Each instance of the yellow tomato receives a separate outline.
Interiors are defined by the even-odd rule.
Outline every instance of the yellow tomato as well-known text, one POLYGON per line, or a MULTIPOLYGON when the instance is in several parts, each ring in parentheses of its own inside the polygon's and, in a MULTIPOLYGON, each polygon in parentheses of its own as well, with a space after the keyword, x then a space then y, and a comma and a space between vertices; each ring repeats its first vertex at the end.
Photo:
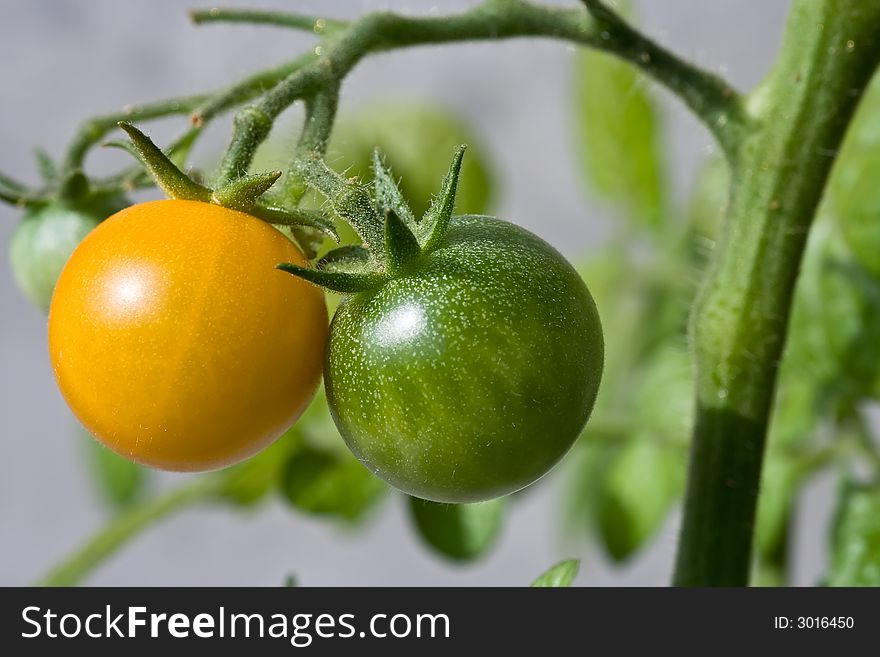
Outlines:
POLYGON ((55 376, 66 401, 82 424, 106 446, 135 461, 166 470, 200 471, 232 465, 269 445, 301 415, 319 384, 327 333, 327 312, 322 292, 316 287, 274 268, 279 262, 307 263, 301 251, 275 228, 247 214, 203 202, 166 200, 133 205, 104 221, 83 240, 64 267, 53 296, 49 316, 49 348, 55 376))

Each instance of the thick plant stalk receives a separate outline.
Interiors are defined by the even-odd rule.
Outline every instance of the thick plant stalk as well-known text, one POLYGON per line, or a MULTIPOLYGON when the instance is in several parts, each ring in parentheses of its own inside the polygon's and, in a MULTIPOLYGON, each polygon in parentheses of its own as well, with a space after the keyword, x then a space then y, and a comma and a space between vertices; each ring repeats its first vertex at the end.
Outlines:
POLYGON ((753 528, 764 445, 793 294, 807 234, 835 156, 861 94, 880 61, 880 2, 857 0, 795 0, 779 59, 768 80, 751 95, 746 108, 748 125, 732 158, 732 195, 729 213, 692 319, 692 336, 697 362, 697 411, 681 540, 674 582, 678 585, 747 585, 753 528))

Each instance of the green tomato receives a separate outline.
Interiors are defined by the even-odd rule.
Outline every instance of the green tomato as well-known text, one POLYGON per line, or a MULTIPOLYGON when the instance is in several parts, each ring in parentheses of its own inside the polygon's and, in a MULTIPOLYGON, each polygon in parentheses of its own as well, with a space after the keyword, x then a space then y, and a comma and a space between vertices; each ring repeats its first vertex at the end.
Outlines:
POLYGON ((415 215, 420 218, 427 209, 432 196, 447 170, 449 153, 463 143, 469 144, 468 155, 464 162, 456 200, 456 212, 460 214, 481 214, 488 210, 492 196, 492 181, 489 164, 479 140, 462 120, 447 110, 419 103, 394 103, 375 106, 350 117, 344 117, 337 126, 330 142, 326 159, 332 166, 345 168, 348 175, 357 176, 366 181, 371 179, 371 160, 374 149, 379 146, 391 170, 404 172, 400 180, 400 187, 404 197, 410 200, 415 215))
POLYGON ((19 287, 26 297, 43 312, 47 312, 57 279, 72 252, 87 234, 104 219, 129 204, 121 197, 111 197, 76 206, 70 206, 54 203, 27 212, 15 230, 9 245, 10 261, 14 277, 19 287))
POLYGON ((352 451, 371 471, 406 493, 429 500, 459 503, 480 501, 508 494, 531 484, 552 468, 572 446, 587 420, 596 398, 603 362, 603 338, 598 314, 590 293, 575 269, 550 245, 520 227, 488 216, 455 216, 439 248, 421 257, 408 271, 375 289, 348 297, 340 305, 333 320, 325 369, 325 386, 331 412, 341 434, 352 451))

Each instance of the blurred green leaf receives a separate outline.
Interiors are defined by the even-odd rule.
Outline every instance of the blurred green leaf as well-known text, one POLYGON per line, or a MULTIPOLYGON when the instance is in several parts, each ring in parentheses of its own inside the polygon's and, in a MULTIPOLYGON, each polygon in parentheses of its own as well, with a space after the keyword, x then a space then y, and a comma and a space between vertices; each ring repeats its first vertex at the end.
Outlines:
POLYGON ((756 563, 759 567, 758 576, 765 585, 784 585, 785 572, 776 572, 785 568, 792 515, 799 490, 813 469, 807 456, 820 413, 817 403, 816 381, 809 377, 801 376, 790 360, 783 360, 769 433, 765 461, 762 472, 756 519, 755 536, 756 563))
POLYGON ((756 554, 757 559, 769 562, 784 562, 787 548, 788 534, 795 496, 801 482, 801 470, 795 462, 772 450, 767 453, 763 469, 756 520, 755 536, 756 554))
POLYGON ((838 505, 831 535, 831 566, 826 582, 829 586, 880 586, 880 487, 862 485, 846 481, 840 488, 838 505))
POLYGON ((263 500, 268 494, 279 486, 285 464, 292 454, 301 447, 302 437, 296 424, 270 446, 243 462, 223 471, 222 475, 226 480, 219 496, 227 501, 240 506, 253 506, 263 500))
POLYGON ((812 229, 795 297, 788 342, 784 359, 798 375, 813 381, 836 400, 851 404, 861 398, 877 395, 880 360, 880 285, 852 256, 832 222, 819 219, 812 229))
POLYGON ((835 163, 829 183, 829 194, 847 243, 862 265, 876 277, 880 277, 880 186, 880 95, 880 77, 876 77, 863 96, 856 114, 848 129, 845 140, 835 163))
POLYGON ((451 559, 459 561, 469 561, 485 555, 497 540, 501 532, 506 499, 500 498, 480 503, 466 504, 445 504, 428 501, 409 496, 409 506, 414 523, 420 535, 428 545, 441 554, 451 559))
POLYGON ((569 525, 594 527, 606 552, 616 561, 626 560, 647 544, 660 528, 683 491, 690 429, 693 413, 693 375, 688 352, 683 345, 665 344, 626 377, 622 386, 627 396, 618 400, 616 408, 600 410, 604 414, 591 418, 572 458, 575 481, 572 487, 569 505, 569 525))
POLYGON ((112 507, 118 509, 124 508, 136 501, 140 498, 146 486, 148 473, 145 468, 129 460, 107 448, 96 440, 84 429, 80 429, 84 438, 89 468, 93 479, 103 499, 112 507))
POLYGON ((659 114, 645 79, 634 67, 607 54, 584 48, 577 52, 574 67, 575 112, 579 139, 579 149, 587 181, 593 189, 639 226, 658 229, 662 221, 664 209, 664 180, 662 172, 661 129, 659 114))
POLYGON ((558 563, 534 580, 530 586, 538 588, 543 587, 570 587, 578 572, 580 564, 580 560, 576 559, 569 559, 558 563))
POLYGON ((287 501, 297 509, 312 514, 330 516, 352 523, 362 519, 367 512, 376 505, 388 490, 387 485, 372 474, 352 454, 335 452, 309 445, 305 445, 290 457, 284 468, 281 485, 281 489, 287 501))
POLYGON ((596 504, 597 508, 597 527, 603 546, 610 557, 617 562, 625 561, 638 552, 656 533, 664 522, 672 506, 680 493, 686 456, 684 452, 653 440, 633 440, 621 448, 605 474, 596 504))
POLYGON ((683 339, 676 342, 670 342, 659 347, 641 364, 632 377, 632 401, 625 413, 632 414, 636 432, 660 442, 683 447, 688 446, 693 420, 695 379, 690 354, 683 339))

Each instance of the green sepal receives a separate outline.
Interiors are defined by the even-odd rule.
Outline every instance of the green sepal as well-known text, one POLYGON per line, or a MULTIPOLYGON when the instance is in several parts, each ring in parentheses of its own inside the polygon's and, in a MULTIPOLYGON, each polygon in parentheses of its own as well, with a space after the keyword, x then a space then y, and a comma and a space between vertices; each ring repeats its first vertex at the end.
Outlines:
POLYGON ((421 248, 416 237, 403 221, 393 210, 388 210, 385 221, 385 250, 388 273, 394 275, 404 270, 421 255, 421 248))
POLYGON ((374 189, 375 196, 381 212, 386 215, 389 211, 394 212, 408 227, 414 227, 416 223, 414 215, 403 195, 389 168, 383 159, 380 151, 377 147, 373 152, 372 162, 374 189))
POLYGON ((22 195, 26 195, 29 189, 22 183, 12 178, 5 174, 0 173, 0 187, 11 194, 22 195))
POLYGON ((306 227, 315 229, 331 237, 334 241, 339 242, 339 237, 333 222, 317 211, 299 208, 288 209, 256 205, 248 210, 249 213, 269 223, 276 225, 306 227))
POLYGON ((283 174, 277 170, 264 173, 246 175, 228 183, 213 191, 212 202, 221 206, 245 212, 249 212, 255 205, 258 197, 268 190, 283 174))
POLYGON ((569 559, 557 563, 532 582, 530 586, 535 588, 550 587, 570 587, 574 580, 578 572, 580 563, 579 559, 569 559))
POLYGON ((369 251, 360 245, 346 245, 331 250, 315 263, 316 268, 326 271, 333 272, 358 273, 370 273, 370 267, 374 264, 369 251))
POLYGON ((90 184, 88 179, 82 171, 74 171, 62 181, 60 191, 60 198, 69 203, 76 203, 82 201, 89 194, 90 188, 90 184))
POLYGON ((358 273, 326 271, 319 269, 304 267, 291 263, 281 263, 275 267, 321 287, 340 293, 356 293, 379 287, 386 282, 387 278, 381 273, 358 273))
POLYGON ((346 179, 328 167, 324 161, 317 157, 310 156, 298 160, 296 166, 297 172, 309 186, 313 188, 326 198, 335 212, 350 224, 368 249, 379 259, 384 258, 384 228, 382 219, 375 207, 366 187, 353 179, 346 179))
POLYGON ((445 234, 454 210, 456 195, 463 157, 466 149, 466 145, 460 145, 456 151, 448 171, 445 177, 439 194, 433 200, 422 221, 425 225, 426 240, 422 251, 428 252, 438 247, 445 234))
POLYGON ((21 208, 34 209, 42 207, 48 204, 48 199, 30 196, 23 196, 17 193, 12 193, 0 188, 0 201, 12 206, 21 208))
POLYGON ((181 200, 192 200, 206 202, 212 202, 212 191, 205 187, 194 182, 185 174, 143 133, 132 125, 121 121, 118 126, 126 132, 131 140, 131 144, 124 142, 108 142, 105 146, 119 147, 131 153, 140 160, 160 188, 171 198, 181 200))
POLYGON ((48 184, 52 184, 58 177, 58 169, 56 164, 47 151, 41 148, 35 148, 34 153, 37 164, 38 171, 43 181, 48 184))

